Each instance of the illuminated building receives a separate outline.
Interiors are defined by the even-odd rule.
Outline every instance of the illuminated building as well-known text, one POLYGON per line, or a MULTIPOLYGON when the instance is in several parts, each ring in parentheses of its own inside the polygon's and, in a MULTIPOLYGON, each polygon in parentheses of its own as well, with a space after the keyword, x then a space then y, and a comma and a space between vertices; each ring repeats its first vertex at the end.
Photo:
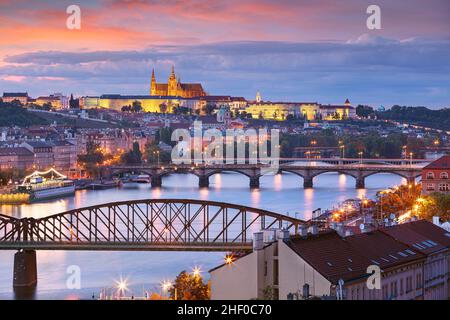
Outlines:
POLYGON ((297 118, 300 117, 306 118, 308 120, 312 120, 316 119, 318 112, 319 108, 319 104, 315 103, 305 102, 268 102, 264 101, 256 102, 249 103, 249 104, 245 111, 252 114, 252 117, 256 119, 262 119, 285 120, 289 114, 297 118))
POLYGON ((445 193, 450 194, 450 156, 446 155, 434 161, 422 169, 422 193, 427 194, 435 192, 445 193))
POLYGON ((157 83, 156 80, 154 70, 152 70, 152 75, 150 89, 150 96, 171 96, 176 97, 189 98, 205 96, 206 94, 201 84, 199 83, 182 83, 179 78, 177 79, 174 71, 174 67, 172 65, 171 73, 167 83, 157 83))
POLYGON ((2 98, 3 102, 7 102, 9 103, 14 101, 18 101, 23 105, 27 104, 29 99, 27 92, 13 93, 4 92, 2 98))
POLYGON ((355 108, 351 106, 348 98, 343 105, 322 105, 316 102, 277 102, 263 101, 259 92, 258 92, 255 101, 251 102, 246 109, 246 113, 251 113, 253 118, 260 119, 285 120, 290 115, 296 118, 302 118, 310 121, 322 119, 323 120, 340 120, 348 118, 354 118, 356 115, 355 108))
POLYGON ((46 104, 50 104, 53 107, 57 109, 65 109, 69 108, 69 98, 59 93, 55 93, 55 94, 47 96, 41 96, 37 98, 36 97, 35 104, 42 106, 46 104))
POLYGON ((98 108, 102 108, 121 111, 123 106, 131 106, 136 102, 140 103, 143 112, 172 113, 174 107, 185 107, 189 109, 196 109, 199 100, 195 98, 184 98, 168 96, 131 95, 107 94, 109 95, 102 95, 99 97, 95 97, 89 96, 80 98, 80 106, 85 109, 98 108))
POLYGON ((299 235, 290 235, 284 230, 264 230, 255 234, 253 251, 232 260, 227 260, 221 265, 210 270, 211 300, 247 299, 267 299, 264 295, 265 288, 273 287, 272 298, 281 300, 306 299, 383 300, 417 300, 448 299, 448 275, 450 238, 446 235, 447 231, 424 220, 420 220, 355 234, 342 235, 332 230, 319 231, 315 226, 301 228, 299 235), (379 287, 376 291, 367 286, 368 266, 377 267, 381 270, 379 287))

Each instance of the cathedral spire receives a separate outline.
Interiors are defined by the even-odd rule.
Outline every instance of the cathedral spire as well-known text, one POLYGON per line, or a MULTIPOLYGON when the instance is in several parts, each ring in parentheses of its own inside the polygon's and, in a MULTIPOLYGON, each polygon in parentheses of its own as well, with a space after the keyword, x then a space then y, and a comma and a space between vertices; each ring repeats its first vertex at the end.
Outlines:
POLYGON ((174 65, 172 65, 171 69, 171 73, 169 79, 174 80, 176 80, 176 78, 174 70, 174 65))
POLYGON ((154 70, 154 68, 152 68, 151 84, 150 89, 150 95, 156 95, 156 80, 154 70))

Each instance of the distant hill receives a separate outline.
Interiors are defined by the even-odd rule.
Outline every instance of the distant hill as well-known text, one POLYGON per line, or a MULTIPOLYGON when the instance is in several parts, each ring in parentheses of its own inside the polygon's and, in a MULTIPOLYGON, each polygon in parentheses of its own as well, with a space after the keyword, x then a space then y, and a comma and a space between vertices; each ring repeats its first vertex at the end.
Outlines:
POLYGON ((378 119, 392 120, 414 124, 432 128, 440 129, 448 131, 450 130, 450 109, 446 108, 438 110, 432 110, 425 107, 415 107, 401 106, 395 105, 390 109, 383 112, 376 112, 378 119))
POLYGON ((19 106, 9 103, 0 102, 0 127, 5 127, 14 126, 25 127, 33 125, 41 125, 50 124, 48 121, 38 116, 19 106))

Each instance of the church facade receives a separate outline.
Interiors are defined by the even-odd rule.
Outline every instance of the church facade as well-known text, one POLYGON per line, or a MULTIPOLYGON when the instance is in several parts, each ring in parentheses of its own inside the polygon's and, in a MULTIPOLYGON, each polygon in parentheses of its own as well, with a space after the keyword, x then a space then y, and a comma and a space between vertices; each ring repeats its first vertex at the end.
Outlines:
POLYGON ((206 96, 206 93, 200 83, 181 83, 180 79, 176 79, 174 68, 172 65, 171 73, 167 83, 157 83, 155 77, 154 70, 152 70, 152 74, 150 90, 150 96, 169 96, 185 98, 189 98, 206 96))

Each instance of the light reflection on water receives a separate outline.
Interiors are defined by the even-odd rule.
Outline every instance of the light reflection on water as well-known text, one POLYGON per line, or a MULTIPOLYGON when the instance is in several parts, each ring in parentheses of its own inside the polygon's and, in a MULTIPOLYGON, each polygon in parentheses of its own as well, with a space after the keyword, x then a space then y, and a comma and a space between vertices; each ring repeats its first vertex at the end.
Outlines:
MULTIPOLYGON (((17 217, 42 217, 76 208, 116 201, 151 198, 186 198, 227 202, 256 207, 294 216, 297 211, 297 218, 306 219, 311 218, 311 212, 317 208, 330 208, 340 202, 350 198, 373 197, 377 190, 402 183, 404 179, 390 174, 380 174, 371 176, 366 179, 366 189, 356 190, 354 177, 330 173, 314 178, 314 189, 303 189, 302 177, 292 174, 265 176, 260 179, 260 189, 250 191, 248 178, 242 175, 230 173, 212 175, 210 179, 210 187, 199 189, 197 177, 190 175, 171 175, 163 178, 163 188, 151 189, 149 185, 127 185, 123 188, 98 191, 78 191, 74 197, 27 205, 13 206, 0 206, 0 213, 17 217)), ((183 269, 189 270, 197 264, 205 271, 223 262, 224 253, 198 252, 96 252, 66 251, 38 251, 38 285, 36 297, 41 298, 62 298, 77 297, 90 298, 93 292, 99 292, 99 288, 109 286, 122 275, 130 277, 131 285, 153 287, 163 279, 172 279, 183 269), (81 291, 63 291, 66 287, 66 270, 69 265, 79 265, 82 272, 82 288, 88 288, 81 291)), ((0 251, 0 298, 12 298, 13 251, 0 251)))

